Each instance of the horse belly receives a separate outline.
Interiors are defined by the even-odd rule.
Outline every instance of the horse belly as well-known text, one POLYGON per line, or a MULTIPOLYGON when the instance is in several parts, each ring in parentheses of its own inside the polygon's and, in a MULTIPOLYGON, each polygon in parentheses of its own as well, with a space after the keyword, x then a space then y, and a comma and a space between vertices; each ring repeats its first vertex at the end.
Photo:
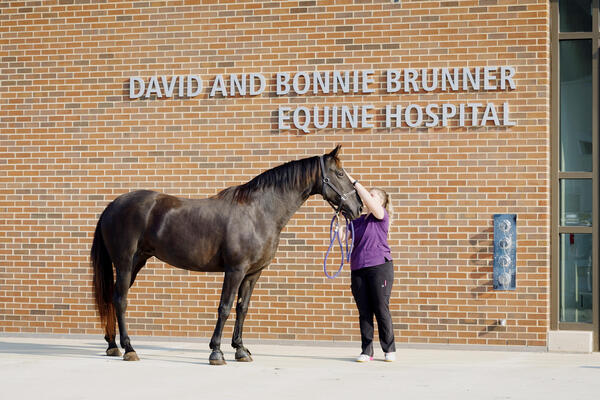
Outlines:
POLYGON ((165 230, 161 236, 152 241, 151 245, 155 257, 175 267, 192 271, 203 271, 212 272, 223 271, 223 267, 218 244, 214 239, 209 236, 200 237, 192 234, 181 234, 179 230, 172 232, 165 230))
POLYGON ((185 254, 185 252, 163 250, 162 249, 158 251, 155 251, 155 257, 168 264, 178 268, 193 271, 216 272, 221 272, 224 270, 222 264, 216 254, 211 257, 201 256, 195 256, 192 254, 185 254))
POLYGON ((150 240, 155 257, 173 266, 184 269, 194 271, 203 271, 212 272, 223 271, 222 261, 220 253, 220 246, 216 236, 200 230, 188 225, 186 226, 173 220, 173 223, 168 223, 156 232, 158 233, 150 240))

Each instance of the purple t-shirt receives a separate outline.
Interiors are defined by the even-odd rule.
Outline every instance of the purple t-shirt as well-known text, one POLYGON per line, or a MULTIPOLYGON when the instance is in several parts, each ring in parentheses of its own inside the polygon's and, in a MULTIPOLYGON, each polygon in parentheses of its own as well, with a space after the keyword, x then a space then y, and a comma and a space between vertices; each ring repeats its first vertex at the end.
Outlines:
POLYGON ((379 265, 391 260, 391 252, 387 240, 389 225, 389 215, 384 208, 384 215, 383 219, 379 220, 371 214, 364 215, 352 221, 355 236, 354 241, 354 247, 351 256, 351 270, 356 270, 367 267, 379 265))

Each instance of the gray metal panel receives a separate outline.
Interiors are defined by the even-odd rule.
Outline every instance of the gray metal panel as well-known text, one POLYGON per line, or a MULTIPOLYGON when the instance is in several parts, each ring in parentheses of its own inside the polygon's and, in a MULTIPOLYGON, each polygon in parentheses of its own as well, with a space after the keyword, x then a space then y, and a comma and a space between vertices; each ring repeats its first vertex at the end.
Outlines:
POLYGON ((516 290, 516 251, 517 245, 516 224, 517 214, 494 214, 494 257, 493 280, 493 286, 495 290, 516 290))

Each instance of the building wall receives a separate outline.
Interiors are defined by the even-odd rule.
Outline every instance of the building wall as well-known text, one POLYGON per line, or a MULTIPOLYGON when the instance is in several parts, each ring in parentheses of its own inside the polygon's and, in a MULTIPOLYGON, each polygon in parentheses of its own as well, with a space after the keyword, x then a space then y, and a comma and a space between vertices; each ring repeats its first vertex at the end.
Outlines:
MULTIPOLYGON (((152 1, 136 2, 56 0, 52 1, 3 1, 0 5, 0 332, 102 333, 92 298, 89 256, 93 231, 101 211, 114 197, 134 189, 151 189, 185 197, 206 197, 286 161, 325 153, 341 142, 343 165, 366 186, 381 186, 390 193, 394 210, 389 239, 396 270, 391 306, 397 342, 545 346, 549 319, 550 257, 549 158, 549 3, 541 0, 373 1, 152 1), (515 70, 515 90, 400 93, 386 93, 383 75, 387 69, 476 67, 513 66, 515 70), (383 128, 385 104, 436 103, 509 102, 515 126, 460 127, 455 119, 447 127, 383 128), (275 74, 286 71, 375 70, 375 94, 275 95, 275 74), (278 130, 278 107, 327 105, 374 105, 375 129, 278 130), (492 290, 492 216, 496 213, 518 213, 517 291, 501 292, 492 290), (129 98, 129 78, 199 74, 206 88, 195 98, 129 98), (216 74, 262 73, 267 79, 267 89, 259 96, 209 97, 209 90, 216 74), (498 326, 498 319, 507 319, 507 326, 498 326)), ((283 231, 277 256, 258 281, 245 325, 245 338, 359 341, 358 316, 351 294, 348 268, 335 281, 324 278, 322 268, 332 210, 318 195, 308 200, 283 231)), ((222 274, 190 273, 151 259, 130 291, 127 315, 131 335, 210 337, 214 328, 222 274)), ((232 315, 223 336, 226 344, 232 330, 232 315)))

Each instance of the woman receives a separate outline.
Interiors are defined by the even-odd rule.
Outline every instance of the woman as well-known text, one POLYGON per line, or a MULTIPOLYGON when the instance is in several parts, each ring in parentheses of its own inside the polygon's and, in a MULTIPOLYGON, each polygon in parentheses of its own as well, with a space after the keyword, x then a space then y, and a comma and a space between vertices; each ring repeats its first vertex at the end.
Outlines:
POLYGON ((362 351, 356 362, 367 362, 373 359, 373 337, 374 333, 373 314, 377 320, 380 343, 385 354, 385 361, 391 362, 395 360, 395 342, 392 321, 389 309, 389 303, 394 276, 393 266, 390 249, 387 240, 390 218, 387 210, 390 198, 384 190, 377 188, 368 190, 348 174, 347 174, 367 209, 367 213, 353 221, 354 233, 354 246, 351 256, 351 290, 358 308, 362 346, 362 351))

